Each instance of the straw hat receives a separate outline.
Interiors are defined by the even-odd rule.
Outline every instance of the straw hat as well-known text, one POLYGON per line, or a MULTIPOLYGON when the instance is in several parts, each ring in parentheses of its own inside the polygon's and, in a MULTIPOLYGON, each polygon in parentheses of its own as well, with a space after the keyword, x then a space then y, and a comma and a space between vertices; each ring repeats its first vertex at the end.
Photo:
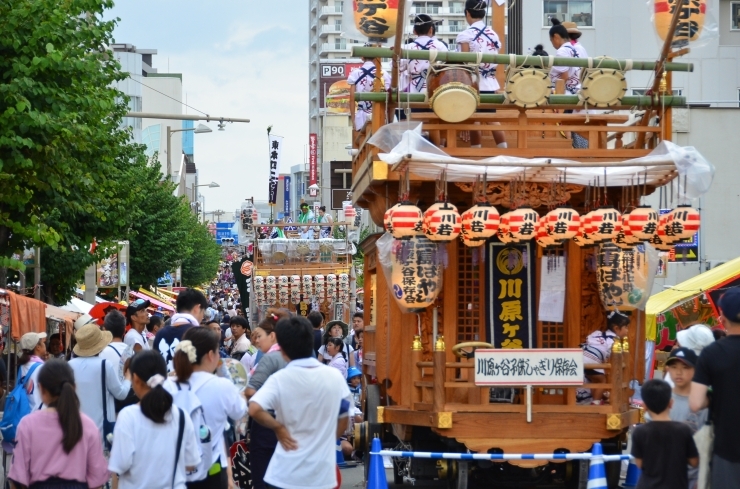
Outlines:
POLYGON ((330 336, 330 332, 333 326, 336 325, 340 325, 342 328, 342 336, 345 337, 349 334, 348 333, 349 328, 348 324, 340 320, 332 320, 327 323, 325 327, 326 334, 330 336))
POLYGON ((107 331, 102 331, 97 324, 86 324, 76 331, 75 337, 77 343, 73 350, 74 354, 80 357, 91 357, 100 353, 112 340, 112 334, 107 331))
POLYGON ((562 22, 561 24, 564 26, 569 34, 577 34, 578 36, 582 35, 582 33, 578 28, 577 24, 574 22, 562 22))

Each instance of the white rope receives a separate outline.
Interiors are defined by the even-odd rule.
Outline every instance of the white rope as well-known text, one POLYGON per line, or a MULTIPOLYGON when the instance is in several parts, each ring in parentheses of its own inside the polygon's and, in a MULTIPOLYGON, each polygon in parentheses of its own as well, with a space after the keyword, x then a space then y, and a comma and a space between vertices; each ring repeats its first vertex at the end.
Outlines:
POLYGON ((429 62, 430 66, 434 64, 435 63, 438 51, 435 49, 429 49, 429 62))

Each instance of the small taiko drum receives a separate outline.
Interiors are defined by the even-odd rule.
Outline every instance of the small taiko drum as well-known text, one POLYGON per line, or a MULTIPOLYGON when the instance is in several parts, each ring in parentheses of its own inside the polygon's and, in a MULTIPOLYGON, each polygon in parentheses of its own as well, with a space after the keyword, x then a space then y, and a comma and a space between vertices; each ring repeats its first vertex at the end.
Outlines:
POLYGON ((463 66, 452 66, 446 65, 439 69, 430 68, 427 80, 427 90, 430 95, 430 106, 438 117, 447 122, 454 123, 466 120, 475 113, 479 103, 478 84, 473 75, 473 69, 463 66))

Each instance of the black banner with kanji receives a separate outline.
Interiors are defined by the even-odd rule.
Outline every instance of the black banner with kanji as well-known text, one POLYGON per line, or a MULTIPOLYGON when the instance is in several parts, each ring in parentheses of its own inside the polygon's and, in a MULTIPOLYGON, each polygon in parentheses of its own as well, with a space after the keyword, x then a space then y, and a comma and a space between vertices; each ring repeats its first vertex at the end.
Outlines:
POLYGON ((487 270, 487 317, 488 341, 496 348, 520 349, 536 347, 536 333, 533 310, 535 281, 534 268, 535 259, 531 242, 507 244, 496 241, 488 243, 487 270))
POLYGON ((247 321, 251 323, 250 307, 250 298, 254 256, 254 248, 252 243, 247 243, 247 251, 240 260, 232 263, 232 270, 240 295, 242 310, 247 321))

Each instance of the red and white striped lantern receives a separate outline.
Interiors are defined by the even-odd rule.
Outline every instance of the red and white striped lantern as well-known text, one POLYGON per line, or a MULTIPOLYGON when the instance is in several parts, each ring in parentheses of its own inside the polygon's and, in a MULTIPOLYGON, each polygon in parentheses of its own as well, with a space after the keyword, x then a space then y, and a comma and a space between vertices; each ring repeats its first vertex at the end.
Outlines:
POLYGON ((392 223, 390 218, 394 210, 399 206, 400 206, 400 203, 391 207, 385 211, 383 219, 384 227, 387 232, 392 233, 392 223))
POLYGON ((408 202, 402 202, 399 206, 395 207, 389 218, 390 221, 391 233, 395 239, 405 239, 422 234, 422 213, 420 209, 408 202))
POLYGON ((628 214, 627 222, 630 229, 631 233, 636 239, 644 241, 650 240, 656 232, 659 218, 657 211, 649 206, 639 206, 628 214))
POLYGON ((496 235, 499 241, 505 244, 508 244, 514 242, 513 237, 510 235, 508 223, 504 223, 504 218, 508 219, 508 213, 505 213, 501 218, 498 230, 497 229, 496 235))
POLYGON ((547 223, 546 216, 542 216, 538 221, 535 239, 538 245, 544 248, 546 248, 555 244, 555 240, 552 236, 548 234, 547 227, 547 223))
POLYGON ((681 205, 669 213, 668 223, 677 239, 684 239, 691 238, 699 231, 700 225, 700 215, 698 211, 694 209, 689 205, 681 205))
POLYGON ((441 242, 451 241, 457 238, 460 234, 462 230, 462 219, 456 207, 448 202, 439 202, 434 204, 426 210, 423 216, 422 228, 424 233, 429 240, 441 242))
POLYGON ((672 245, 678 241, 679 241, 674 232, 672 227, 669 222, 669 218, 671 217, 671 213, 667 213, 660 216, 656 233, 657 237, 658 235, 664 244, 672 245))
POLYGON ((532 208, 524 207, 512 211, 508 213, 507 223, 509 228, 509 232, 514 239, 518 241, 526 241, 534 238, 537 224, 540 216, 532 208))
POLYGON ((670 243, 666 242, 657 232, 648 242, 656 249, 660 251, 665 251, 667 252, 672 250, 674 246, 670 243))
POLYGON ((495 207, 489 204, 478 204, 472 207, 465 212, 462 217, 462 226, 466 233, 471 239, 478 240, 486 240, 496 234, 500 224, 500 217, 498 212, 495 207))
POLYGON ((313 287, 313 276, 305 274, 302 278, 302 287, 304 298, 310 298, 314 296, 313 287))
POLYGON ((591 223, 592 237, 595 243, 611 240, 621 230, 622 224, 622 217, 620 212, 611 207, 604 207, 594 211, 591 218, 591 223))
POLYGON ((549 236, 553 238, 557 241, 561 241, 570 239, 576 236, 580 227, 580 216, 578 212, 571 208, 557 208, 544 215, 545 230, 549 236))

